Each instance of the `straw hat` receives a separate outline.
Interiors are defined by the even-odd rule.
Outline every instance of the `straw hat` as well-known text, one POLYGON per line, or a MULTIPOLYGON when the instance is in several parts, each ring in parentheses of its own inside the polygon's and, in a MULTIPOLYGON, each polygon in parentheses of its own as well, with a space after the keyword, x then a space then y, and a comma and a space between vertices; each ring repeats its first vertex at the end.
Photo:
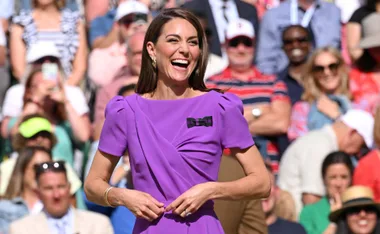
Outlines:
POLYGON ((380 29, 379 25, 380 19, 380 13, 372 13, 363 20, 362 25, 363 23, 362 29, 363 27, 363 35, 364 35, 361 41, 360 42, 360 47, 364 49, 372 48, 380 46, 380 29))
POLYGON ((348 210, 351 208, 356 207, 366 207, 371 206, 377 208, 380 213, 380 204, 379 204, 374 201, 374 197, 373 193, 371 189, 365 186, 353 186, 349 188, 342 194, 342 208, 330 213, 329 218, 330 221, 335 222, 348 210))

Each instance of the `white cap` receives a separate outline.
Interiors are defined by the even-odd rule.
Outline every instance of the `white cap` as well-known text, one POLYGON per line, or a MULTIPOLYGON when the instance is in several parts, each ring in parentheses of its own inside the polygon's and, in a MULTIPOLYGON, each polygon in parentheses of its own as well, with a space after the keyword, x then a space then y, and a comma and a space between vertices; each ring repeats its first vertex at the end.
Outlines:
POLYGON ((370 113, 363 110, 357 109, 354 109, 347 111, 345 115, 342 116, 340 120, 346 125, 351 128, 357 131, 363 138, 367 147, 372 149, 373 143, 373 138, 374 120, 373 116, 370 113))
POLYGON ((239 19, 232 21, 228 24, 226 32, 226 40, 230 40, 236 37, 241 36, 245 36, 252 39, 256 36, 255 35, 254 29, 252 23, 247 20, 240 18, 239 19))
POLYGON ((60 58, 60 54, 58 49, 54 43, 50 41, 39 41, 39 42, 32 44, 28 50, 26 58, 27 62, 28 63, 32 63, 36 61, 41 58, 49 56, 60 58))
POLYGON ((127 0, 127 1, 120 3, 116 11, 116 14, 114 20, 117 21, 118 21, 123 18, 123 17, 133 13, 136 14, 140 13, 141 14, 148 14, 149 12, 149 10, 146 5, 138 1, 134 0, 127 0))

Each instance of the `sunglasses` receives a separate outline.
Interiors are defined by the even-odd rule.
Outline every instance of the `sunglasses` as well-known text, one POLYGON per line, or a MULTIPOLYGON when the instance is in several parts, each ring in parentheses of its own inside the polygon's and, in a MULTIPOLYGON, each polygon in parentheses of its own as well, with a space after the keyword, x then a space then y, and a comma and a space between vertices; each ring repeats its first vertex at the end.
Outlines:
POLYGON ((362 212, 360 211, 363 211, 368 214, 369 213, 376 213, 378 211, 375 207, 371 206, 366 206, 368 207, 364 206, 366 207, 355 207, 351 208, 346 212, 348 216, 349 215, 356 215, 360 213, 362 212))
POLYGON ((238 37, 233 39, 228 42, 229 47, 234 47, 234 48, 238 46, 240 44, 242 44, 247 47, 252 47, 253 45, 253 40, 249 38, 245 37, 238 37))
POLYGON ((287 46, 294 44, 296 42, 300 44, 303 43, 309 42, 309 39, 306 37, 297 37, 299 38, 284 39, 283 42, 284 45, 287 46))
POLYGON ((133 14, 124 18, 120 21, 120 23, 127 27, 131 24, 138 21, 143 21, 145 22, 149 21, 147 19, 147 14, 143 14, 139 13, 140 14, 133 14))
POLYGON ((54 63, 58 64, 59 62, 59 58, 52 56, 45 56, 47 57, 43 57, 35 61, 34 64, 38 64, 41 65, 47 62, 54 63))
POLYGON ((317 74, 321 74, 325 72, 326 69, 330 70, 333 74, 336 74, 338 69, 340 65, 340 63, 332 63, 326 66, 322 66, 318 65, 313 66, 312 71, 317 74))
POLYGON ((38 178, 44 173, 49 171, 58 172, 65 172, 66 174, 65 162, 63 161, 52 161, 50 162, 45 162, 40 164, 36 164, 34 167, 36 175, 36 178, 38 178))

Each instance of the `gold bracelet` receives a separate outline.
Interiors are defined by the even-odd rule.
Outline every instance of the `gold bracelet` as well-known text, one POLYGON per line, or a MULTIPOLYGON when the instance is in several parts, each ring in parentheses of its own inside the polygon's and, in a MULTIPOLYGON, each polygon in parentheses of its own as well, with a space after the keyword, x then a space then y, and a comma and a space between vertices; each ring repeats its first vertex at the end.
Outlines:
POLYGON ((114 188, 114 187, 111 186, 107 188, 104 193, 104 200, 107 206, 111 207, 115 207, 111 205, 108 200, 108 194, 110 190, 114 188))

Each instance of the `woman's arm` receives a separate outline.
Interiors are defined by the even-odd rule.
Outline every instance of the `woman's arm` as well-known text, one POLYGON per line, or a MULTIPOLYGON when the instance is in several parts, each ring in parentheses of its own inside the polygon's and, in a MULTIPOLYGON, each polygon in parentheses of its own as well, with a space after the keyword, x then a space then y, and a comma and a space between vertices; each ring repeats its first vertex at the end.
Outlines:
POLYGON ((79 44, 73 63, 73 68, 72 72, 70 76, 66 82, 68 85, 77 86, 78 86, 84 77, 87 65, 87 44, 86 40, 85 27, 82 21, 79 21, 78 24, 77 28, 79 36, 79 44))
POLYGON ((244 199, 257 199, 269 197, 271 185, 269 174, 264 164, 262 157, 259 152, 256 146, 253 146, 245 150, 235 149, 231 149, 232 155, 236 155, 236 157, 243 168, 246 176, 238 180, 230 182, 213 182, 212 190, 213 192, 210 199, 229 199, 233 200, 244 199))
POLYGON ((10 31, 10 52, 12 71, 13 74, 18 81, 20 81, 20 80, 24 74, 24 73, 26 66, 26 48, 25 44, 22 39, 22 35, 24 30, 22 26, 16 24, 12 24, 10 31))
POLYGON ((159 217, 164 212, 163 203, 159 202, 149 194, 135 190, 133 190, 122 188, 113 188, 108 192, 108 196, 105 196, 106 190, 110 187, 109 182, 111 176, 120 158, 115 156, 104 153, 98 150, 95 156, 88 175, 85 181, 84 190, 88 199, 89 200, 97 204, 104 206, 125 206, 138 217, 151 221, 159 217))
POLYGON ((89 140, 90 136, 91 126, 89 118, 87 114, 80 116, 73 107, 69 101, 65 101, 65 107, 67 114, 73 133, 75 139, 81 142, 85 142, 89 140))
POLYGON ((361 37, 361 26, 359 23, 353 22, 348 22, 346 26, 346 31, 347 47, 350 57, 353 63, 354 62, 360 58, 363 53, 363 49, 359 48, 359 44, 361 37))

